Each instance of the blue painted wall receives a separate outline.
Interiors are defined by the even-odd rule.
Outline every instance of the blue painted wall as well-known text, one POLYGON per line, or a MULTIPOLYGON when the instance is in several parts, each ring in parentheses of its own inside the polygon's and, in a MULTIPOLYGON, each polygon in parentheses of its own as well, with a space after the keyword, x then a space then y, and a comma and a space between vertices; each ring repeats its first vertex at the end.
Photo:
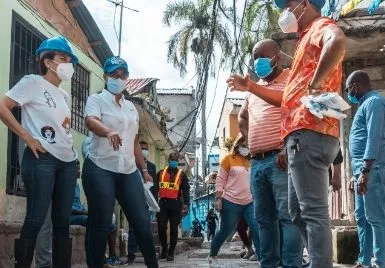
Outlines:
MULTIPOLYGON (((196 216, 200 222, 204 222, 205 235, 206 235, 207 229, 206 218, 208 211, 207 206, 208 208, 208 200, 207 195, 206 195, 196 199, 191 202, 189 210, 189 214, 182 221, 182 232, 191 232, 192 222, 195 218, 196 216)), ((209 206, 210 208, 214 208, 215 198, 215 193, 211 193, 209 196, 209 206)))

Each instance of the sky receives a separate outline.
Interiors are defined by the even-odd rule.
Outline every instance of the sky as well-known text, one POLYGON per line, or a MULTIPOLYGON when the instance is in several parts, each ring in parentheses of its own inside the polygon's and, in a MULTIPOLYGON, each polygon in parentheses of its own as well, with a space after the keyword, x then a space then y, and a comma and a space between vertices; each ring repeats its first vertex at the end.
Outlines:
MULTIPOLYGON (((177 31, 178 27, 169 28, 162 23, 163 12, 170 0, 145 0, 139 1, 125 0, 123 5, 140 11, 138 13, 125 9, 123 15, 123 31, 121 55, 128 63, 131 78, 141 78, 152 77, 160 79, 157 84, 157 88, 179 88, 195 86, 196 80, 191 78, 196 74, 192 63, 188 67, 188 72, 184 77, 180 77, 179 71, 174 68, 171 63, 167 63, 167 42, 172 34, 177 31)), ((207 90, 207 104, 206 108, 207 112, 211 109, 213 110, 207 119, 207 140, 210 145, 214 137, 222 106, 226 90, 226 78, 231 74, 228 70, 219 72, 218 81, 218 86, 216 89, 216 84, 217 78, 210 78, 207 90)), ((114 17, 115 5, 105 0, 83 0, 102 32, 109 45, 114 53, 118 55, 118 40, 114 28, 114 17)), ((116 31, 119 32, 119 7, 116 14, 116 31)), ((228 97, 243 97, 243 93, 229 93, 228 97)), ((199 121, 197 124, 197 132, 199 133, 201 129, 201 125, 199 121)))

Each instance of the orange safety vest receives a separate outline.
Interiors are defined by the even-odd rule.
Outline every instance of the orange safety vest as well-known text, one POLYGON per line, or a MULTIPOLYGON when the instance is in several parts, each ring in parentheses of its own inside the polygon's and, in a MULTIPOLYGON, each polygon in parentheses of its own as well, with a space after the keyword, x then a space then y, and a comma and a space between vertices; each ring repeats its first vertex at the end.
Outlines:
POLYGON ((182 170, 180 168, 178 171, 175 176, 175 178, 174 182, 170 182, 170 173, 168 172, 169 168, 169 166, 168 166, 163 170, 159 183, 159 196, 160 198, 173 199, 178 199, 179 195, 179 191, 181 183, 182 174, 182 170))

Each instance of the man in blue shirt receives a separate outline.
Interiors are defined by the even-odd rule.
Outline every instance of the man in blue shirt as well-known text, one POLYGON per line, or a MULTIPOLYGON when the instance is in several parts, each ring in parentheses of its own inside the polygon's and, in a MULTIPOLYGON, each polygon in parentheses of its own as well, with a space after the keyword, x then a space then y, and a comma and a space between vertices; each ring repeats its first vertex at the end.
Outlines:
POLYGON ((360 251, 356 267, 385 267, 385 155, 385 98, 372 88, 368 74, 362 71, 355 71, 348 78, 346 83, 347 87, 348 97, 351 102, 359 105, 352 124, 350 135, 349 144, 354 181, 354 187, 356 199, 356 208, 355 212, 358 228, 360 251), (374 254, 376 261, 371 265, 371 258, 374 254))

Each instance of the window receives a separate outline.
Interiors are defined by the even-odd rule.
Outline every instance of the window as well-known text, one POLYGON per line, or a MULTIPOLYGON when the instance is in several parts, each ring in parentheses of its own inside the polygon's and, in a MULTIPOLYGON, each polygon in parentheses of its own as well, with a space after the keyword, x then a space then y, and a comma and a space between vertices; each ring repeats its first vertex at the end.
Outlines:
MULTIPOLYGON (((35 64, 35 51, 45 37, 32 26, 14 11, 12 19, 11 42, 11 47, 10 86, 11 87, 17 83, 24 75, 28 74, 37 73, 37 64, 35 64)), ((20 168, 22 156, 25 147, 25 143, 9 130, 8 135, 7 164, 7 181, 6 190, 7 194, 25 196, 25 191, 20 172, 20 168)), ((13 113, 18 120, 21 121, 21 112, 20 108, 14 108, 13 113)))
POLYGON ((90 72, 83 67, 78 63, 75 67, 75 72, 71 84, 72 107, 71 116, 71 128, 85 135, 88 135, 88 131, 86 127, 84 122, 85 118, 84 113, 86 102, 89 95, 89 90, 90 72))

